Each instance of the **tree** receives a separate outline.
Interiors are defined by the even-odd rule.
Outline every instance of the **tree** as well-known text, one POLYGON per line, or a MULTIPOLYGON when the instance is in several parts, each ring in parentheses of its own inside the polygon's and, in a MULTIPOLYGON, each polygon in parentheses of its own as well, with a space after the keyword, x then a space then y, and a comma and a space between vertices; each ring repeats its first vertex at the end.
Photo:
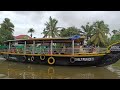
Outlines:
POLYGON ((74 26, 72 27, 68 27, 67 29, 63 28, 60 33, 60 36, 63 37, 70 37, 74 35, 80 35, 84 33, 79 29, 74 26))
POLYGON ((11 23, 9 18, 5 18, 3 22, 3 23, 0 24, 1 25, 0 30, 0 44, 3 44, 4 41, 8 40, 12 39, 10 40, 14 39, 13 35, 14 27, 13 23, 11 23))
POLYGON ((31 27, 28 31, 28 33, 31 33, 30 35, 32 38, 32 32, 33 33, 36 31, 32 28, 31 27))
POLYGON ((9 18, 5 18, 2 24, 1 23, 1 28, 7 30, 9 30, 12 34, 14 30, 14 26, 13 23, 11 23, 9 18))
POLYGON ((107 44, 107 40, 108 42, 107 38, 109 38, 107 36, 109 33, 109 29, 107 24, 103 24, 105 23, 102 21, 97 21, 93 23, 94 29, 93 31, 93 35, 90 40, 91 40, 92 44, 93 42, 94 44, 99 46, 100 44, 106 46, 107 44))
POLYGON ((43 38, 47 37, 47 35, 50 39, 50 37, 54 38, 55 37, 59 37, 59 32, 58 34, 59 30, 57 29, 61 27, 57 27, 58 20, 51 18, 51 16, 50 16, 49 20, 50 21, 45 23, 46 29, 45 27, 42 33, 43 35, 44 33, 44 37, 43 38))
POLYGON ((120 33, 116 34, 115 34, 111 37, 110 44, 111 44, 120 40, 120 33))
POLYGON ((114 34, 116 34, 120 31, 116 30, 113 30, 112 33, 114 34))
POLYGON ((87 41, 91 38, 93 30, 93 25, 89 25, 89 24, 88 22, 86 26, 81 25, 83 26, 80 27, 82 28, 87 39, 87 41))

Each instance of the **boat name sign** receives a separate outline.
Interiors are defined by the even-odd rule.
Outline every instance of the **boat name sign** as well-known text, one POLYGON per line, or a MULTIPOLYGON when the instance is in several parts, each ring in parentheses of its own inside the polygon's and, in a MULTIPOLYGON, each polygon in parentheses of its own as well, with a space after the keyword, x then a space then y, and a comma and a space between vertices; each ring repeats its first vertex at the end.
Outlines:
POLYGON ((75 61, 94 61, 94 58, 75 58, 75 61))

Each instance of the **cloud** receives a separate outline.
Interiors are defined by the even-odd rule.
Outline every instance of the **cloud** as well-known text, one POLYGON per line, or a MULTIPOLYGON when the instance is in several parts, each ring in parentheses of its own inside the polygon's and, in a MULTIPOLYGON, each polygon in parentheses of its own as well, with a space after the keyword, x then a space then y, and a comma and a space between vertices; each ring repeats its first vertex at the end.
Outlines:
POLYGON ((82 26, 80 25, 86 25, 87 21, 88 22, 92 23, 98 20, 104 20, 105 23, 108 24, 111 31, 114 29, 120 29, 120 11, 0 11, 0 23, 2 23, 5 17, 6 18, 10 18, 11 22, 15 25, 15 28, 14 35, 26 34, 31 35, 26 32, 30 29, 28 28, 34 28, 35 30, 35 34, 34 32, 33 36, 41 38, 44 35, 41 35, 42 32, 45 27, 44 22, 45 24, 47 20, 48 22, 48 20, 51 15, 53 19, 54 18, 58 20, 58 26, 61 27, 66 27, 75 26, 79 28, 82 26))
POLYGON ((109 25, 111 29, 115 28, 114 25, 117 26, 116 29, 119 28, 118 23, 119 25, 120 21, 118 21, 120 14, 120 12, 110 11, 78 11, 80 12, 76 11, 67 11, 69 12, 63 11, 65 12, 59 12, 58 14, 58 18, 60 18, 62 22, 67 23, 67 25, 72 26, 73 25, 74 26, 81 27, 81 25, 84 25, 88 22, 92 23, 98 20, 104 20, 105 22, 105 23, 109 24, 109 25))

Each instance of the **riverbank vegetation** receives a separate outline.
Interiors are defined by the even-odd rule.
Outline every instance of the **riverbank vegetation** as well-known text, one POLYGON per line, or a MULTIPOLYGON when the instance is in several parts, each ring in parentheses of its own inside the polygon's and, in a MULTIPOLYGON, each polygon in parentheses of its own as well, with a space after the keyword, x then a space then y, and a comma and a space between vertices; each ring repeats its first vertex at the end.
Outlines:
MULTIPOLYGON (((58 22, 59 22, 57 19, 53 18, 50 16, 49 20, 45 23, 44 22, 45 27, 42 33, 39 33, 44 35, 43 39, 44 38, 49 37, 47 38, 63 37, 70 37, 74 35, 81 35, 86 37, 86 39, 85 40, 87 45, 90 45, 95 44, 96 46, 105 47, 106 47, 111 44, 118 41, 120 37, 120 30, 110 30, 109 25, 104 22, 103 20, 99 20, 92 23, 87 22, 85 25, 80 25, 80 28, 79 28, 75 26, 63 27, 58 26, 58 22), (112 31, 112 33, 109 32, 112 31)), ((13 34, 15 25, 14 27, 14 25, 9 18, 5 18, 3 22, 0 25, 1 26, 0 29, 0 44, 3 44, 3 42, 9 39, 14 39, 13 34)), ((30 30, 29 28, 28 33, 30 33, 31 38, 32 37, 34 32, 36 31, 34 29, 30 27, 30 30)))
POLYGON ((112 30, 111 29, 112 33, 110 33, 110 29, 108 24, 106 24, 103 20, 99 20, 92 23, 89 23, 89 22, 85 25, 80 25, 81 28, 78 28, 74 26, 66 27, 68 28, 63 27, 59 27, 57 26, 58 22, 58 20, 54 18, 50 17, 48 22, 45 23, 45 27, 42 33, 44 35, 44 39, 46 37, 52 38, 59 37, 70 37, 74 35, 82 35, 86 37, 86 39, 85 40, 87 45, 90 45, 95 44, 96 46, 105 47, 106 47, 111 44, 118 41, 120 36, 120 30, 112 30))

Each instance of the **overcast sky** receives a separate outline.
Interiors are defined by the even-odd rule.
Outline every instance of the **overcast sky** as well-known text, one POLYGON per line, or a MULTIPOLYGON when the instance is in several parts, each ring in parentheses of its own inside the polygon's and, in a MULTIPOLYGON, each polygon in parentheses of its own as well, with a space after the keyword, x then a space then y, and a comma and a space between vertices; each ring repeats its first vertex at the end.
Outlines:
POLYGON ((9 18, 11 21, 15 26, 14 36, 21 35, 19 34, 24 34, 31 35, 26 32, 30 29, 28 28, 34 28, 35 30, 35 34, 34 32, 33 37, 37 37, 40 38, 44 36, 40 34, 42 33, 42 32, 45 27, 44 22, 45 24, 47 20, 48 22, 50 15, 53 19, 54 18, 58 20, 58 24, 57 26, 61 27, 65 27, 74 26, 80 28, 82 24, 83 25, 86 25, 87 22, 91 22, 90 23, 94 22, 98 20, 104 20, 105 23, 109 25, 110 31, 114 30, 112 29, 118 29, 116 30, 120 29, 120 11, 0 11, 0 23, 2 23, 4 19, 5 18, 9 18))

